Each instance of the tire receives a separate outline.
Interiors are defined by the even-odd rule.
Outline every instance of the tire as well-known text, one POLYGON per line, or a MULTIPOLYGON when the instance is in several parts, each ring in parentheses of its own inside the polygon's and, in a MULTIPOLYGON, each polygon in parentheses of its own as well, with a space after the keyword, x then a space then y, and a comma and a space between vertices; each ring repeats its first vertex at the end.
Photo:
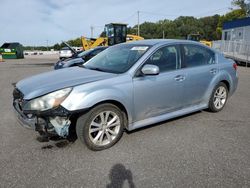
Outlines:
POLYGON ((222 82, 220 82, 214 89, 210 98, 209 102, 209 106, 208 110, 211 112, 217 112, 221 111, 224 107, 227 101, 228 97, 228 89, 226 85, 222 82))
POLYGON ((91 150, 97 151, 109 148, 118 142, 122 136, 125 127, 124 122, 126 122, 124 118, 123 112, 116 106, 112 104, 102 104, 93 108, 85 114, 79 117, 77 121, 76 128, 77 137, 91 150))

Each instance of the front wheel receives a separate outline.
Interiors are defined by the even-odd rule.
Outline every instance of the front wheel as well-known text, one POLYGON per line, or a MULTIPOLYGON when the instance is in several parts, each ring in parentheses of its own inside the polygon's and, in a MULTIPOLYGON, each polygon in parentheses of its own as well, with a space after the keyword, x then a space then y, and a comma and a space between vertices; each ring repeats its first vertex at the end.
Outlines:
POLYGON ((114 105, 110 104, 102 104, 95 107, 85 114, 79 117, 77 121, 76 130, 78 138, 84 143, 86 144, 89 149, 94 150, 101 150, 106 149, 112 146, 119 141, 122 136, 124 128, 124 118, 122 112, 119 108, 114 105))
POLYGON ((227 101, 228 95, 228 89, 226 85, 224 83, 220 82, 214 89, 212 94, 210 98, 209 105, 209 110, 212 112, 217 112, 221 111, 224 107, 227 101))

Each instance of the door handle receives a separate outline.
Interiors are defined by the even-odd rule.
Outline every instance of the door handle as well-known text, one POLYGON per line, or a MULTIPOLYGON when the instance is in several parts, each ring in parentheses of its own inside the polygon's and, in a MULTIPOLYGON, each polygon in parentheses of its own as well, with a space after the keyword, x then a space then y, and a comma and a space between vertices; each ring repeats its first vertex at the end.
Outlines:
POLYGON ((212 69, 211 68, 210 73, 215 74, 217 73, 217 69, 212 69))
POLYGON ((186 80, 185 79, 185 77, 181 75, 179 75, 174 78, 174 79, 179 82, 186 80))

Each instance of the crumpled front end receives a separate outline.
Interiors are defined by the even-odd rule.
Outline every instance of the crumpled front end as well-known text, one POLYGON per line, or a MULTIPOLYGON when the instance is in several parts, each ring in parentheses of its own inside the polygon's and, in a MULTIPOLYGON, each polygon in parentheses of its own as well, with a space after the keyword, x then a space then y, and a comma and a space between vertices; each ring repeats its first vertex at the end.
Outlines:
POLYGON ((22 92, 16 88, 15 88, 13 92, 13 106, 14 110, 17 120, 23 127, 27 128, 32 129, 39 132, 42 135, 51 136, 58 135, 62 137, 67 137, 69 134, 69 127, 71 123, 70 118, 71 114, 72 113, 67 110, 61 106, 59 106, 56 108, 48 110, 43 112, 39 111, 27 111, 23 109, 23 107, 28 101, 24 100, 22 92))

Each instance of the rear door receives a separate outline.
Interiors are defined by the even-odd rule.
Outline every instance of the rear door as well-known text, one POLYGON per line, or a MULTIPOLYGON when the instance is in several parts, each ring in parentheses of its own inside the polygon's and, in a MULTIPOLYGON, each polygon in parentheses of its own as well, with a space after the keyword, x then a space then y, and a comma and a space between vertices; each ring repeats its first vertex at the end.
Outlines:
POLYGON ((205 101, 206 93, 211 82, 213 78, 219 72, 218 67, 216 63, 215 56, 214 52, 211 50, 207 48, 200 45, 190 44, 183 44, 182 47, 183 62, 182 69, 185 70, 185 86, 184 90, 185 96, 183 99, 183 103, 186 107, 199 104, 204 102, 205 101))

